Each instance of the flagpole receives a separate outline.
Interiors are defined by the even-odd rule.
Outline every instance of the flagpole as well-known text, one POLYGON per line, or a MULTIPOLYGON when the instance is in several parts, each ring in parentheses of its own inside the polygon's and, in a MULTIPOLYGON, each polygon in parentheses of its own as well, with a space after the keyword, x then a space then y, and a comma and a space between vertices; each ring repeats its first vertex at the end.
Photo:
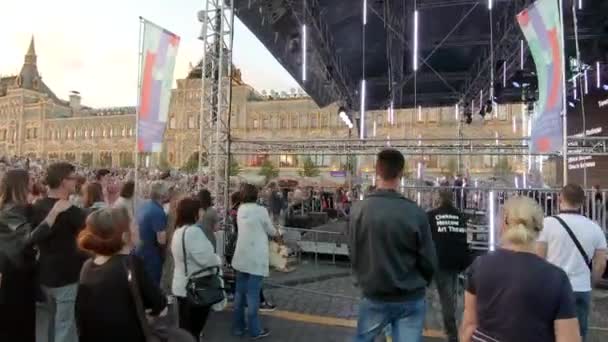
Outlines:
POLYGON ((137 93, 136 119, 135 132, 135 142, 134 146, 135 162, 134 161, 135 169, 134 181, 135 189, 135 194, 134 201, 136 202, 138 197, 140 188, 139 179, 139 150, 138 146, 139 138, 139 121, 141 102, 141 70, 143 54, 142 48, 143 46, 143 19, 140 15, 139 20, 139 26, 138 49, 138 62, 137 93))
POLYGON ((567 117, 567 102, 566 81, 565 52, 566 44, 564 36, 564 13, 563 0, 558 0, 560 17, 560 29, 561 41, 563 45, 562 50, 564 58, 561 62, 562 74, 562 98, 562 140, 563 138, 562 147, 562 157, 563 155, 562 166, 563 170, 562 171, 563 175, 562 182, 564 186, 568 183, 568 150, 567 117))

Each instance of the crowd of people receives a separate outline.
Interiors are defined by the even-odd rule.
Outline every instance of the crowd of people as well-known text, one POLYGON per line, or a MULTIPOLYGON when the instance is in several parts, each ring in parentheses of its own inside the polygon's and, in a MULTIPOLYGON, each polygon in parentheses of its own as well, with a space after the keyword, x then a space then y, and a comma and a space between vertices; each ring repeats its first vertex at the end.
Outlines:
POLYGON ((465 217, 454 201, 454 191, 440 190, 438 207, 427 212, 398 192, 405 159, 397 150, 388 149, 377 154, 377 181, 361 201, 354 191, 311 189, 282 190, 274 183, 263 189, 244 183, 231 196, 231 208, 216 208, 209 190, 196 191, 196 179, 176 173, 148 173, 142 176, 144 189, 137 194, 132 173, 125 170, 87 169, 65 162, 47 163, 25 159, 0 160, 0 340, 56 342, 148 341, 157 321, 169 325, 172 310, 178 312, 172 341, 204 340, 206 323, 212 312, 223 310, 230 295, 234 301, 232 334, 259 339, 271 334, 260 320, 259 311, 276 308, 263 296, 263 281, 269 274, 269 240, 281 241, 280 221, 295 207, 309 206, 313 210, 334 210, 347 218, 350 256, 356 282, 362 293, 355 341, 374 341, 378 335, 392 336, 392 341, 421 341, 426 308, 425 295, 431 283, 438 289, 448 341, 583 341, 587 333, 592 284, 602 276, 606 263, 606 238, 599 225, 579 214, 586 201, 584 190, 575 184, 563 187, 560 198, 560 214, 546 218, 535 200, 521 196, 509 198, 501 209, 500 238, 496 250, 472 260, 468 247, 465 217), (232 228, 224 251, 216 241, 223 209, 227 211, 232 228), (465 303, 461 327, 457 326, 458 277, 465 274, 465 303), (233 293, 225 293, 230 287, 225 272, 232 273, 233 293))
MULTIPOLYGON (((198 341, 204 334, 204 327, 211 312, 223 310, 228 299, 222 277, 224 260, 217 250, 216 236, 220 219, 209 190, 196 191, 190 178, 179 186, 170 174, 144 178, 146 188, 142 194, 136 195, 132 173, 104 169, 92 171, 66 162, 45 163, 21 159, 1 160, 0 204, 0 341, 82 342, 111 341, 148 341, 158 322, 169 325, 171 306, 177 306, 177 328, 164 331, 171 336, 182 336, 169 341, 198 341), (206 301, 205 294, 214 291, 222 300, 206 301), (222 284, 213 288, 203 283, 213 277, 222 284), (191 284, 196 286, 192 295, 191 284)), ((245 183, 232 197, 232 209, 230 213, 239 234, 231 234, 234 244, 228 265, 235 278, 233 334, 247 334, 254 339, 266 337, 270 332, 260 323, 258 310, 274 310, 274 306, 264 298, 262 288, 263 278, 269 275, 269 238, 280 239, 280 234, 268 210, 259 204, 258 187, 245 183)))
POLYGON ((425 291, 434 282, 438 289, 448 341, 472 342, 521 341, 584 341, 587 335, 592 286, 602 277, 606 266, 606 237, 601 227, 580 213, 586 199, 582 187, 572 184, 565 186, 560 193, 560 215, 547 217, 534 199, 523 196, 510 197, 502 206, 499 217, 500 236, 495 250, 471 260, 467 246, 465 221, 461 212, 452 202, 452 192, 441 192, 439 207, 426 213, 414 202, 402 196, 398 190, 404 166, 404 156, 396 150, 387 149, 378 154, 376 168, 377 186, 364 200, 353 203, 348 224, 349 245, 354 274, 363 296, 359 308, 356 341, 374 341, 381 334, 391 335, 393 341, 421 341, 426 308, 425 291), (465 273, 464 310, 461 327, 457 328, 455 297, 457 278, 460 273, 465 273))

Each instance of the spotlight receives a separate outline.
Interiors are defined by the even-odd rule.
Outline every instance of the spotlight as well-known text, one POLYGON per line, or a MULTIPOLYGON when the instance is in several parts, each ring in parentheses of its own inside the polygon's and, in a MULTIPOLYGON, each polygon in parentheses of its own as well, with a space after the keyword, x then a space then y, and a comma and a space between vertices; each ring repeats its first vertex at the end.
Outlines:
POLYGON ((606 91, 608 91, 608 84, 605 84, 601 87, 606 91))
POLYGON ((568 105, 572 108, 575 108, 575 103, 571 101, 568 101, 568 105))

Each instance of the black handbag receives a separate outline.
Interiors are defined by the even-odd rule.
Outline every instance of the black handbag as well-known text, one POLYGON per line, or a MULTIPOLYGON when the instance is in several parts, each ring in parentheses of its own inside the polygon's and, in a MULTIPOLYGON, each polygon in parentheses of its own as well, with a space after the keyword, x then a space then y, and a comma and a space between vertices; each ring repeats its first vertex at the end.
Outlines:
POLYGON ((134 301, 137 317, 144 335, 146 342, 196 342, 189 332, 177 327, 173 326, 167 320, 160 317, 156 317, 150 322, 145 312, 145 309, 141 295, 139 284, 139 281, 135 275, 134 268, 133 256, 128 256, 125 267, 126 267, 128 281, 131 294, 134 301))
POLYGON ((187 278, 186 293, 187 299, 191 305, 203 307, 211 306, 225 300, 225 294, 220 275, 220 270, 218 266, 215 266, 202 269, 188 276, 186 244, 185 234, 186 235, 188 227, 185 227, 182 236, 182 246, 185 274, 187 278))

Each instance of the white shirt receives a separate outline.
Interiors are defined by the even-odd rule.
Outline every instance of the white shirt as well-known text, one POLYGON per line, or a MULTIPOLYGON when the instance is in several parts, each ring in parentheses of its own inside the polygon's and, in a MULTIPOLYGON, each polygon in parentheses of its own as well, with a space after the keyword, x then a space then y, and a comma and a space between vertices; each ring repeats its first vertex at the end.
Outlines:
MULTIPOLYGON (((591 272, 584 259, 564 227, 554 218, 548 217, 544 219, 544 227, 540 234, 538 241, 547 244, 547 261, 563 269, 567 273, 574 292, 587 292, 591 291, 591 272)), ((601 228, 596 223, 581 215, 573 214, 560 214, 559 217, 563 219, 570 228, 580 243, 588 257, 592 258, 597 250, 607 249, 606 238, 601 228)))
POLYGON ((190 275, 202 269, 215 266, 221 266, 221 259, 214 253, 214 249, 206 236, 200 227, 195 225, 179 227, 173 234, 171 246, 171 250, 174 260, 174 269, 172 285, 172 291, 175 296, 182 297, 186 297, 186 287, 188 278, 185 273, 184 260, 184 255, 182 247, 182 236, 187 228, 185 239, 188 271, 190 275))
POLYGON ((268 212, 265 208, 254 203, 245 203, 240 205, 237 214, 238 236, 232 263, 234 269, 241 272, 264 277, 267 277, 269 273, 269 244, 268 237, 277 235, 277 231, 271 221, 268 212))

